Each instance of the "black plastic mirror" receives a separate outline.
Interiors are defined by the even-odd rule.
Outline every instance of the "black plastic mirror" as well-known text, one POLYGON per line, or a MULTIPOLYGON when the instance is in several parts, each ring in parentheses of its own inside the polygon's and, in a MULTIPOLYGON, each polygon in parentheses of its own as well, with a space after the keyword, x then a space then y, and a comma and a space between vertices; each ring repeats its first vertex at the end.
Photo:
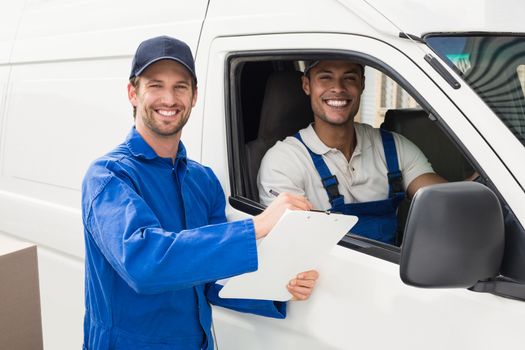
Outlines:
POLYGON ((409 211, 400 258, 400 275, 403 282, 409 285, 428 288, 464 288, 472 286, 478 281, 498 275, 504 249, 504 231, 502 211, 497 197, 489 188, 474 182, 456 182, 430 186, 420 189, 414 197, 409 211))

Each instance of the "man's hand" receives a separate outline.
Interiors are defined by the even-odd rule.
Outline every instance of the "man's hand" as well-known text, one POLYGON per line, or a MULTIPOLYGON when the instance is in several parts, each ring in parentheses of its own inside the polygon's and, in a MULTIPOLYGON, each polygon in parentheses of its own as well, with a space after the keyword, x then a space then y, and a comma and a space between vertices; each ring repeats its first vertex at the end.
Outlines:
POLYGON ((293 295, 292 301, 303 300, 307 300, 310 296, 315 286, 317 280, 319 276, 318 272, 314 270, 299 273, 296 278, 291 280, 287 286, 288 291, 293 295))
POLYGON ((288 193, 282 193, 260 214, 253 218, 254 226, 256 235, 256 239, 258 239, 266 236, 278 221, 286 209, 295 210, 304 210, 304 211, 313 209, 312 204, 304 197, 295 195, 288 193))

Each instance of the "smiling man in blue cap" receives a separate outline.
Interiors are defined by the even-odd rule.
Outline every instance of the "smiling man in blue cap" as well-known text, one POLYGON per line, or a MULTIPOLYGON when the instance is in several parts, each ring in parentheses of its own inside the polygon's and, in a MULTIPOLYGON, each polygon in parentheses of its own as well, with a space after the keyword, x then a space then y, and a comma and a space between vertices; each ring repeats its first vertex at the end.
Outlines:
MULTIPOLYGON (((161 36, 140 43, 133 60, 127 94, 134 110, 135 124, 124 142, 91 165, 83 181, 82 204, 86 249, 86 311, 84 325, 84 349, 214 349, 211 333, 211 303, 244 312, 279 318, 285 318, 285 304, 271 301, 226 299, 218 298, 219 286, 213 281, 257 270, 257 248, 254 240, 266 236, 286 209, 309 210, 312 206, 305 198, 288 194, 282 195, 260 215, 248 220, 226 223, 224 194, 216 177, 210 169, 187 158, 185 147, 180 140, 182 130, 197 100, 197 81, 192 54, 188 46, 177 39, 161 36)), ((287 287, 295 300, 304 300, 310 296, 318 275, 314 270, 298 274, 287 287)))

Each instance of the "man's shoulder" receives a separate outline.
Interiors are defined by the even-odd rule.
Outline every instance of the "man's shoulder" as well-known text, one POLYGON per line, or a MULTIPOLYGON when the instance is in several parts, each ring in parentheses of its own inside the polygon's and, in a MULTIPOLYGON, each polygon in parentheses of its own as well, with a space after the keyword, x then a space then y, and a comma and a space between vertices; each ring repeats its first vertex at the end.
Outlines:
POLYGON ((109 152, 102 156, 94 160, 90 165, 86 174, 86 176, 91 175, 96 175, 101 172, 105 172, 112 171, 115 166, 131 156, 130 151, 124 146, 126 145, 121 144, 109 152))
POLYGON ((272 159, 286 159, 292 157, 296 157, 303 152, 304 147, 298 139, 293 136, 287 136, 284 140, 276 142, 273 146, 269 148, 263 158, 272 159))
MULTIPOLYGON (((305 148, 301 141, 296 137, 296 134, 285 137, 283 140, 279 140, 271 147, 270 147, 266 154, 292 154, 303 153, 305 148)), ((307 127, 302 129, 297 132, 301 137, 304 140, 309 137, 309 129, 311 129, 311 125, 307 127)))
MULTIPOLYGON (((381 128, 377 128, 368 124, 356 123, 354 125, 355 130, 363 136, 370 140, 378 146, 382 146, 382 141, 381 128)), ((406 143, 407 139, 397 132, 386 130, 389 133, 393 135, 394 141, 397 145, 401 143, 406 143)))
POLYGON ((192 174, 205 175, 205 176, 214 175, 213 171, 210 167, 200 163, 192 159, 188 158, 187 157, 186 163, 187 161, 187 167, 188 169, 192 174))
POLYGON ((84 176, 82 183, 82 191, 83 195, 87 195, 89 197, 93 197, 105 187, 115 175, 118 169, 122 169, 121 163, 130 156, 129 150, 122 144, 121 144, 109 152, 93 161, 88 168, 84 176))
POLYGON ((368 124, 360 123, 354 123, 354 128, 356 132, 369 137, 381 137, 380 135, 380 131, 381 129, 368 124))
POLYGON ((212 184, 218 182, 218 179, 213 170, 209 167, 187 157, 187 165, 188 171, 191 177, 200 183, 205 182, 212 184))

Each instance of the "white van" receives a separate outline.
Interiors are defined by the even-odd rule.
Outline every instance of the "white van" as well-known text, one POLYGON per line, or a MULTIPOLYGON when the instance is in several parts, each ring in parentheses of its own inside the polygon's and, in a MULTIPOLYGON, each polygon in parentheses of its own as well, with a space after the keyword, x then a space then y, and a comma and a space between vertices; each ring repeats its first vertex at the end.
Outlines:
POLYGON ((344 56, 366 64, 366 91, 359 120, 403 133, 424 151, 438 172, 453 182, 477 170, 484 186, 457 181, 439 190, 425 188, 398 214, 404 227, 395 246, 348 234, 321 265, 319 285, 309 301, 291 304, 286 320, 276 320, 214 308, 214 329, 218 349, 469 349, 522 348, 525 311, 525 3, 518 0, 486 1, 290 0, 286 1, 194 0, 189 2, 121 0, 19 0, 0 3, 0 237, 6 239, 30 241, 38 244, 45 349, 79 349, 82 343, 84 258, 80 200, 80 181, 90 162, 122 141, 133 123, 132 112, 125 90, 132 54, 142 39, 165 34, 187 41, 195 54, 200 98, 182 135, 190 157, 214 168, 228 197, 227 215, 231 221, 260 212, 255 184, 260 157, 278 139, 291 134, 308 122, 308 102, 300 93, 298 80, 304 59, 344 56))

